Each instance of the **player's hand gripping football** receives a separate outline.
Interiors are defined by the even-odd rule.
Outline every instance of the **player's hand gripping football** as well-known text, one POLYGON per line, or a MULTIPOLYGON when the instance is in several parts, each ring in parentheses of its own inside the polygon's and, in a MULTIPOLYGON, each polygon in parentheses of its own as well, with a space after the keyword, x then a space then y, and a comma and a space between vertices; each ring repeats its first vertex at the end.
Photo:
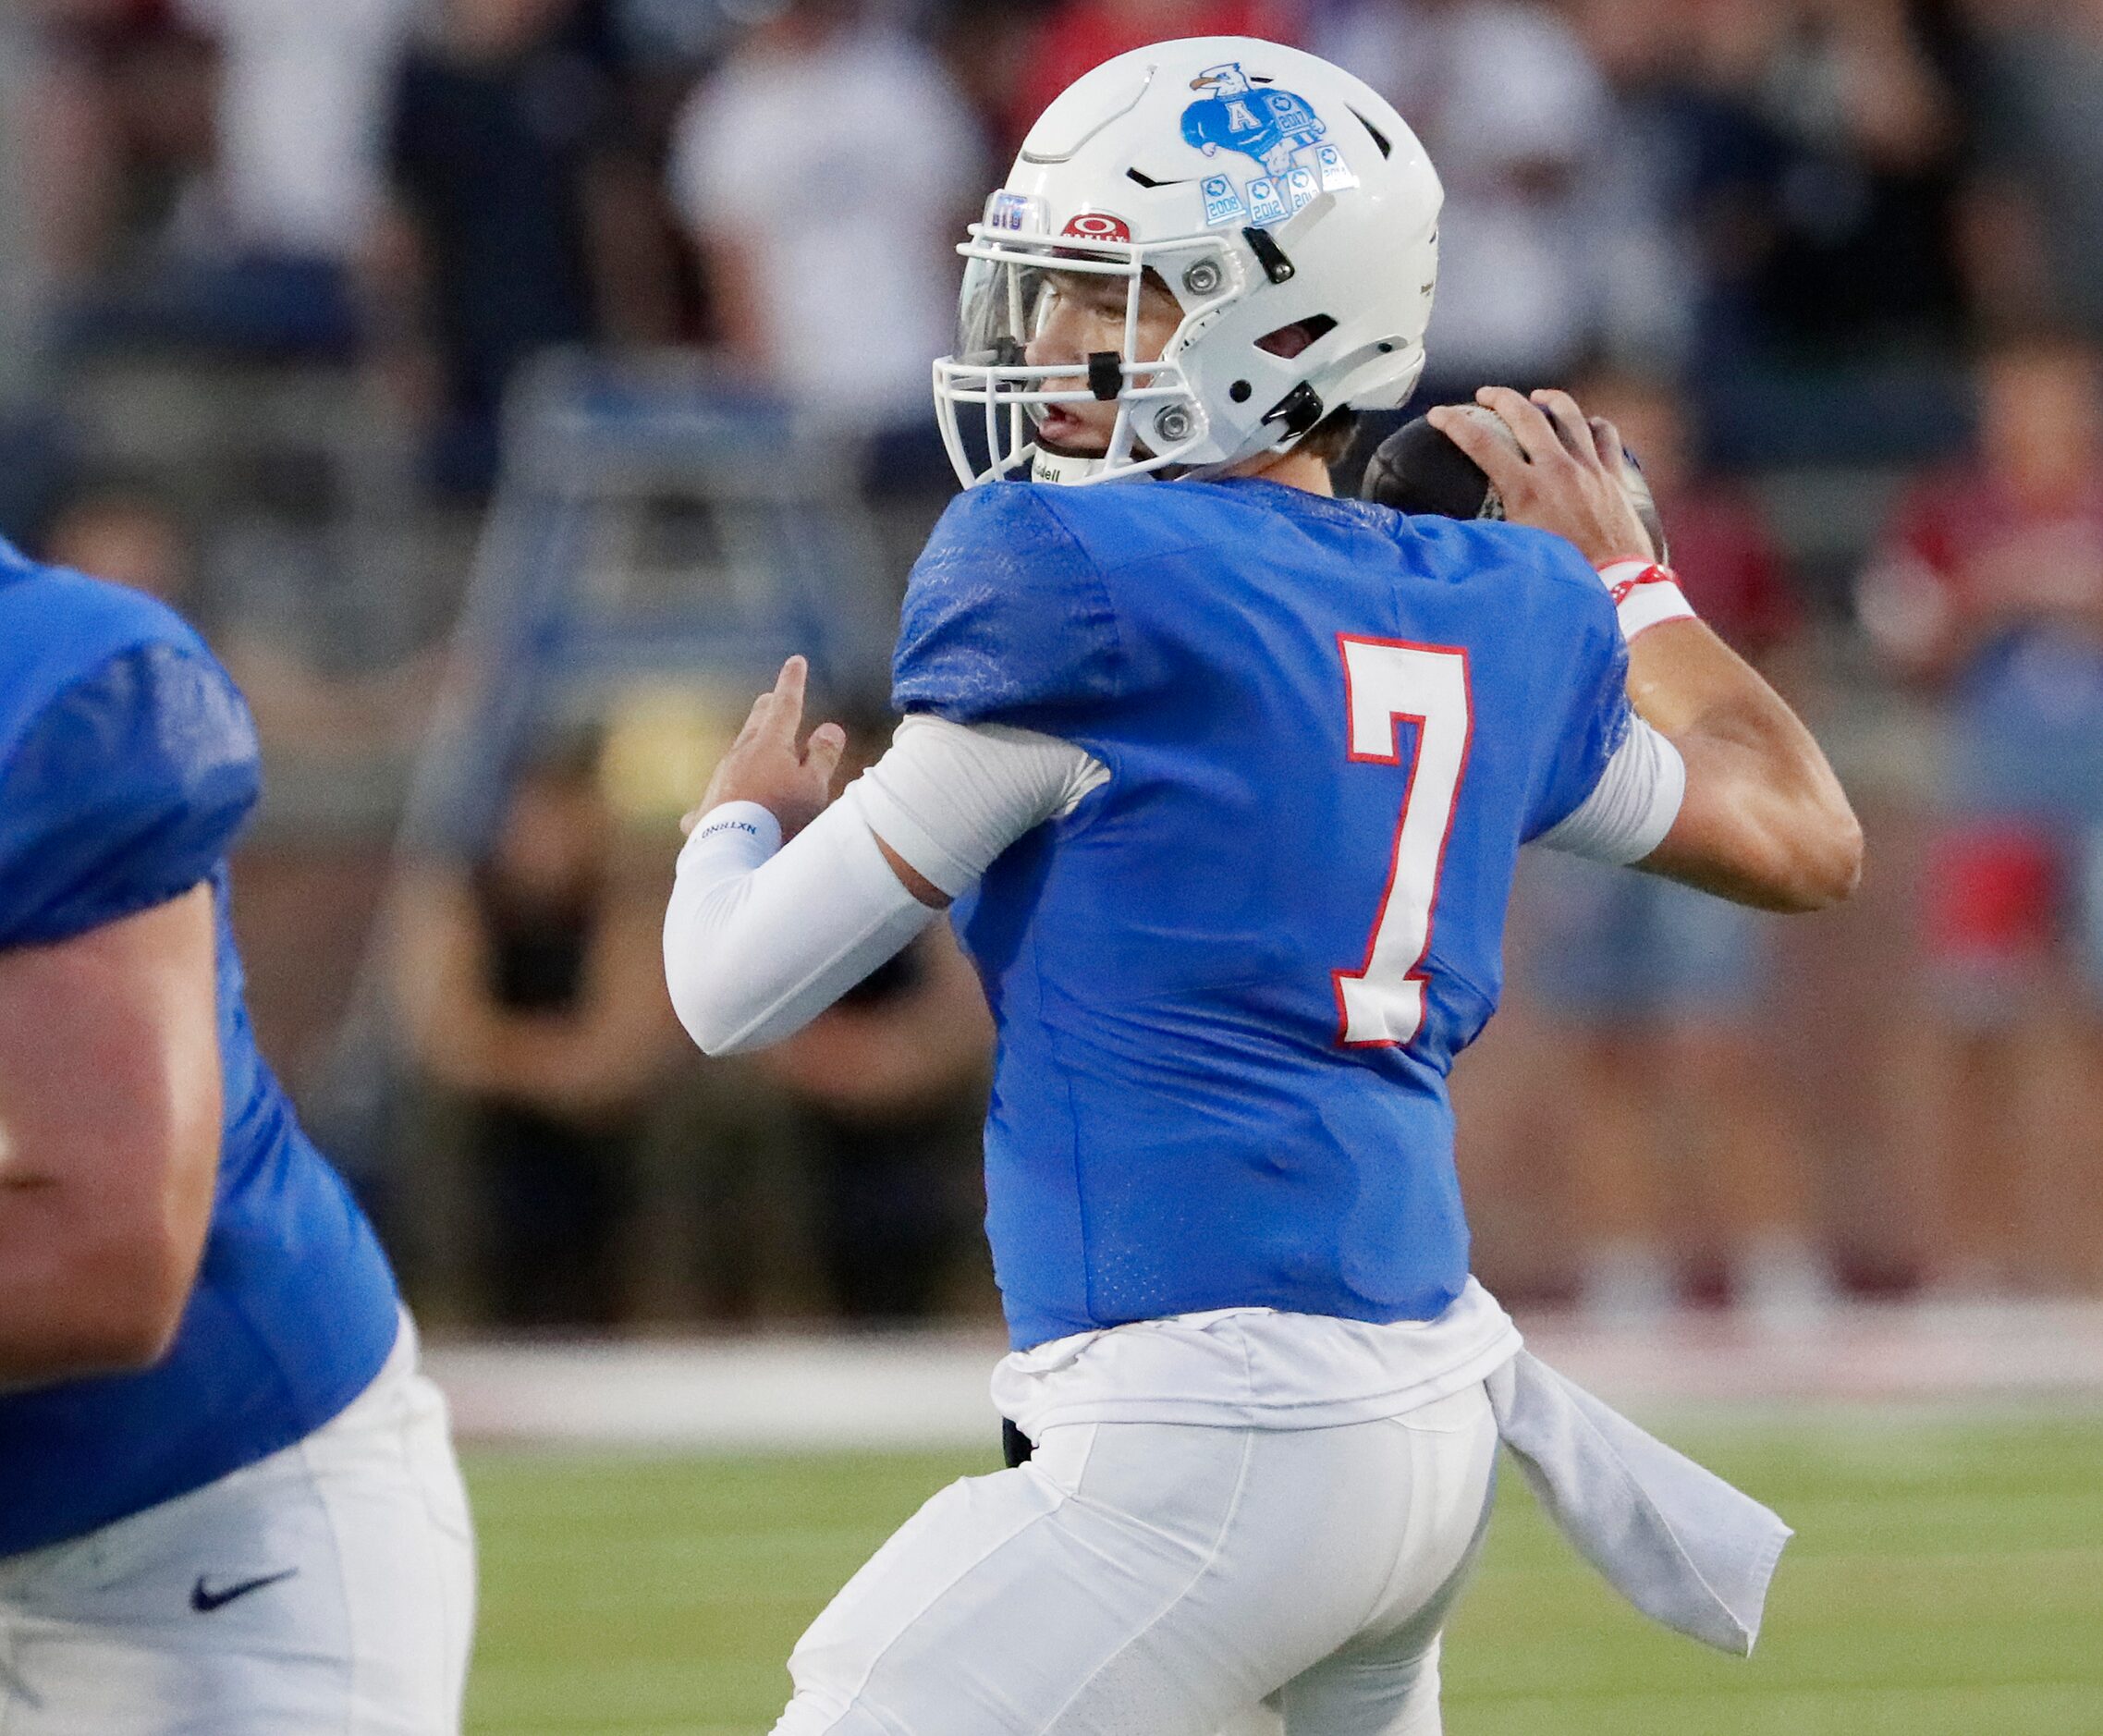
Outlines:
POLYGON ((786 661, 773 689, 758 696, 738 737, 717 765, 700 805, 681 820, 681 832, 691 833, 703 815, 718 805, 734 801, 753 801, 769 809, 780 822, 785 842, 814 819, 831 801, 831 785, 846 746, 846 732, 838 723, 823 723, 799 746, 808 674, 808 662, 799 654, 786 661))
POLYGON ((1507 387, 1485 387, 1476 400, 1504 422, 1518 444, 1517 451, 1458 406, 1433 409, 1427 419, 1481 467, 1501 495, 1508 520, 1561 534, 1599 568, 1624 559, 1654 560, 1650 541, 1623 483, 1623 447, 1620 433, 1604 418, 1587 418, 1572 397, 1561 391, 1537 391, 1530 399, 1507 387))

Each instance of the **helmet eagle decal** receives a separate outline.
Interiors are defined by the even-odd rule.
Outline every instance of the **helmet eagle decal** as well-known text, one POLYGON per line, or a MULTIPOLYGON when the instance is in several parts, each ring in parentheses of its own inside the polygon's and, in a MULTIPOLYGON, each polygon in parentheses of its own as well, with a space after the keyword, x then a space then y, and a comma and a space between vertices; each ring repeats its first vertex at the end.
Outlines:
POLYGON ((1339 151, 1333 143, 1324 143, 1329 129, 1302 95, 1252 79, 1238 61, 1210 67, 1189 80, 1189 88, 1207 92, 1184 109, 1180 126, 1185 142, 1213 159, 1225 151, 1247 156, 1264 172, 1238 187, 1226 174, 1206 177, 1203 186, 1208 225, 1240 222, 1271 225, 1280 223, 1327 191, 1356 184, 1339 151), (1298 161, 1302 153, 1314 152, 1314 166, 1298 161))
POLYGON ((1189 82, 1192 89, 1205 90, 1209 95, 1189 105, 1182 114, 1181 131, 1186 141, 1210 157, 1226 148, 1254 159, 1273 177, 1287 172, 1299 150, 1312 147, 1328 132, 1306 100, 1285 90, 1254 88, 1238 62, 1209 69, 1189 82))

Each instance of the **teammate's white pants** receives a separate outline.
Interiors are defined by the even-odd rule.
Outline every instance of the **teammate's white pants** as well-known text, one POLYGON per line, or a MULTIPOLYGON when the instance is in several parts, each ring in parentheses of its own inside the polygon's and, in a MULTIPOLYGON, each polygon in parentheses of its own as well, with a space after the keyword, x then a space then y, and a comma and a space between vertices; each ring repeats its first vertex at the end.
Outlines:
POLYGON ((415 1335, 405 1319, 401 1339, 383 1373, 341 1415, 297 1445, 198 1490, 69 1542, 0 1561, 0 1736, 456 1736, 472 1624, 475 1572, 470 1519, 440 1394, 416 1369, 415 1335))
POLYGON ((1306 1736, 1434 1736, 1439 1730, 1437 1640, 1486 1520, 1498 1436, 1487 1397, 1479 1385, 1393 1419, 1298 1432, 1119 1423, 1053 1427, 1022 1469, 960 1482, 936 1495, 863 1568, 812 1626, 789 1661, 795 1693, 776 1736, 1214 1736, 1224 1725, 1306 1736))

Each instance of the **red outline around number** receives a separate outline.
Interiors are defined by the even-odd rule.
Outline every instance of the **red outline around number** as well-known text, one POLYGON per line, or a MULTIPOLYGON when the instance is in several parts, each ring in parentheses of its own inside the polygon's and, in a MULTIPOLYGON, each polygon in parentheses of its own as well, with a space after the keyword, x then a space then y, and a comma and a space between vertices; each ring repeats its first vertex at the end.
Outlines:
MULTIPOLYGON (((1345 979, 1363 981, 1369 972, 1383 920, 1393 894, 1402 834, 1415 784, 1427 721, 1422 714, 1390 713, 1390 752, 1384 755, 1363 755, 1355 751, 1355 709, 1350 661, 1344 646, 1356 643, 1460 656, 1465 707, 1462 745, 1452 800, 1439 844, 1426 914, 1424 945, 1404 979, 1428 984, 1427 961, 1435 936, 1437 906, 1445 861, 1472 752, 1473 732, 1472 662, 1467 648, 1342 632, 1336 634, 1346 690, 1347 760, 1351 763, 1399 765, 1402 757, 1394 745, 1395 727, 1404 720, 1416 724, 1416 735, 1391 849, 1388 875, 1366 946, 1364 961, 1356 972, 1332 971, 1332 988, 1338 1009, 1337 1046, 1347 1049, 1405 1048, 1422 1033, 1423 1020, 1408 1043, 1390 1038, 1348 1041, 1349 1016, 1340 986, 1345 979)), ((1428 1012, 1428 987, 1423 1004, 1428 1012)))

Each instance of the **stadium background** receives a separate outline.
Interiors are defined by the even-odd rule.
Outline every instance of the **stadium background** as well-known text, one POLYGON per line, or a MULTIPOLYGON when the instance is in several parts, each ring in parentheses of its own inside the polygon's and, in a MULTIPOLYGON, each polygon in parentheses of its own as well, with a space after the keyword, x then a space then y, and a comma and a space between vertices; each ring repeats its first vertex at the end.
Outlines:
POLYGON ((378 1216, 469 1435, 488 1575, 478 1730, 751 1731, 779 1704, 787 1644, 840 1579, 939 1479, 991 1464, 983 1375, 998 1345, 973 1168, 988 1033, 954 951, 931 941, 783 1050, 720 1065, 691 1055, 664 1006, 654 941, 680 812, 772 658, 806 648, 862 747, 881 744, 888 613, 949 483, 926 403, 926 360, 947 345, 958 233, 1047 97, 1107 54, 1169 34, 1256 32, 1322 51, 1382 87, 1427 141, 1449 189, 1429 402, 1490 381, 1573 384, 1620 417, 1656 475, 1696 600, 1813 718, 1866 821, 1872 867, 1853 906, 1808 922, 1739 921, 1547 866, 1521 886, 1504 1014, 1456 1078, 1478 1269, 1552 1351, 1775 1500, 1801 1531, 1762 1659, 1732 1673, 1640 1633, 1514 1512, 1451 1653, 1455 1730, 2103 1731, 2103 6, 2091 0, 18 0, 0 18, 0 529, 29 550, 161 591, 197 617, 252 698, 269 755, 270 796, 237 866, 238 909, 263 1045, 378 1216))

